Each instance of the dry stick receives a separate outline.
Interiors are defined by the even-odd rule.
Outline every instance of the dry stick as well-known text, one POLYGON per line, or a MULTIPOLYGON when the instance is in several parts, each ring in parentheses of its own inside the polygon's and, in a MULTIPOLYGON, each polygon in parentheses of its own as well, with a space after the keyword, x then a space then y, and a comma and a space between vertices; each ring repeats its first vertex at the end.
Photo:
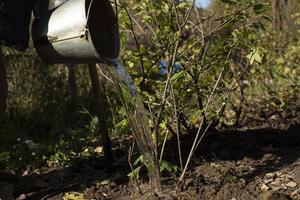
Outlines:
MULTIPOLYGON (((217 87, 218 86, 222 76, 223 72, 225 68, 223 66, 223 68, 220 73, 216 83, 212 91, 207 103, 205 108, 204 111, 205 112, 207 111, 209 106, 212 99, 213 94, 214 94, 217 87)), ((207 132, 213 121, 211 121, 209 125, 206 128, 204 132, 198 141, 194 150, 195 152, 195 150, 198 146, 203 138, 206 132, 207 132)))
MULTIPOLYGON (((203 125, 205 116, 203 115, 202 116, 202 117, 199 129, 198 130, 194 142, 197 141, 203 125)), ((209 40, 208 42, 205 46, 204 52, 201 59, 201 64, 202 66, 204 62, 204 58, 206 53, 208 49, 209 44, 209 40)), ((191 153, 192 151, 194 152, 193 148, 192 148, 190 153, 190 155, 186 163, 183 173, 184 174, 186 173, 187 167, 190 161, 190 156, 194 153, 191 153)), ((212 122, 210 122, 210 123, 207 127, 207 128, 201 136, 199 140, 200 141, 201 141, 212 122)), ((201 26, 201 30, 202 38, 204 38, 203 35, 202 26, 201 26)), ((219 78, 221 77, 222 71, 223 73, 224 68, 223 68, 220 74, 219 78)), ((204 114, 206 111, 208 107, 206 107, 203 113, 204 114)), ((202 25, 200 19, 199 21, 200 25, 201 25, 202 25)), ((182 160, 181 156, 180 155, 180 160, 182 160)), ((210 98, 208 102, 209 104, 210 100, 210 98)), ((219 81, 219 79, 218 79, 217 84, 219 81)), ((183 179, 184 175, 183 176, 181 179, 183 179)), ((181 168, 182 169, 183 169, 182 165, 181 168)), ((197 147, 193 147, 196 148, 198 148, 197 147)), ((197 144, 195 145, 197 146, 197 144)), ((214 90, 213 91, 214 93, 214 90)), ((180 179, 179 180, 180 182, 180 179)))
MULTIPOLYGON (((201 34, 201 38, 202 42, 205 46, 205 47, 204 52, 201 59, 201 65, 203 65, 205 56, 207 52, 210 41, 208 41, 206 45, 205 44, 204 38, 208 36, 212 33, 222 28, 224 24, 222 24, 218 27, 212 31, 210 30, 211 26, 209 26, 209 33, 204 36, 203 30, 202 23, 199 17, 198 10, 196 9, 197 14, 200 28, 199 30, 201 34)), ((212 120, 208 125, 203 133, 200 138, 197 144, 196 145, 195 149, 196 149, 202 140, 212 123, 212 120)), ((200 134, 202 126, 203 126, 204 120, 204 116, 202 116, 202 117, 199 129, 197 133, 198 134, 200 134)), ((185 171, 186 171, 188 165, 186 162, 185 171)), ((209 102, 212 96, 211 94, 211 97, 209 98, 209 102)), ((221 76, 221 72, 219 77, 220 78, 221 76)), ((224 69, 223 67, 222 71, 222 73, 224 69)), ((208 107, 206 107, 206 111, 207 110, 208 107)), ((195 137, 195 141, 197 141, 196 139, 195 137)), ((204 113, 207 111, 202 112, 204 113)), ((180 54, 183 55, 185 54, 180 54)), ((220 81, 219 79, 218 82, 220 81)), ((215 88, 213 91, 214 92, 215 88)), ((199 39, 198 41, 200 41, 199 39)))
MULTIPOLYGON (((206 132, 207 132, 211 125, 213 121, 212 120, 206 128, 203 135, 202 135, 197 144, 195 148, 196 149, 197 149, 201 142, 206 132)), ((231 86, 225 97, 225 102, 227 102, 227 100, 230 94, 233 90, 235 83, 236 82, 232 82, 231 86)), ((235 79, 233 80, 237 81, 239 76, 241 77, 242 76, 246 73, 246 69, 250 66, 248 65, 247 65, 240 75, 236 75, 235 79)), ((218 115, 221 110, 223 106, 224 105, 220 106, 220 108, 217 112, 218 115)))
POLYGON ((170 84, 170 87, 173 99, 174 116, 176 124, 176 133, 177 139, 178 153, 180 164, 180 169, 183 170, 182 154, 181 150, 180 137, 179 124, 178 119, 177 108, 175 95, 174 91, 173 84, 170 84))
MULTIPOLYGON (((212 119, 208 125, 199 139, 197 144, 196 145, 195 149, 197 149, 205 135, 208 130, 213 122, 213 121, 212 119)), ((219 110, 217 111, 217 115, 222 109, 223 106, 224 105, 220 106, 219 110)))
MULTIPOLYGON (((209 124, 207 126, 203 133, 199 139, 195 147, 195 149, 197 149, 202 140, 206 134, 210 127, 213 122, 213 120, 211 120, 209 124)), ((220 108, 219 110, 221 110, 220 108)))
POLYGON ((187 24, 188 20, 189 19, 193 9, 194 9, 196 0, 193 0, 192 3, 192 4, 189 9, 187 13, 186 12, 186 16, 184 22, 181 26, 182 29, 186 24, 187 24))
MULTIPOLYGON (((169 66, 168 74, 167 75, 167 79, 163 95, 162 105, 160 110, 159 113, 157 123, 155 128, 156 138, 157 140, 158 138, 158 130, 159 124, 161 120, 163 111, 164 111, 165 106, 166 102, 166 97, 169 87, 173 88, 172 87, 171 81, 171 76, 173 71, 173 67, 172 66, 175 64, 178 51, 179 47, 180 39, 182 34, 183 28, 187 23, 190 16, 195 3, 195 0, 193 0, 193 3, 190 9, 189 9, 185 19, 182 25, 179 25, 179 15, 177 11, 177 8, 174 1, 173 0, 173 4, 175 11, 177 21, 179 30, 178 31, 178 39, 177 37, 172 57, 172 59, 171 66, 169 66)), ((179 130, 178 127, 177 126, 177 134, 178 150, 179 151, 181 168, 182 168, 182 160, 180 144, 179 130)), ((175 95, 173 95, 173 100, 175 100, 175 95)), ((177 117, 176 118, 177 124, 178 125, 177 117)), ((176 113, 177 112, 178 111, 175 110, 176 113)), ((176 114, 176 116, 177 116, 177 113, 176 114)))
POLYGON ((135 18, 131 17, 132 23, 133 21, 135 25, 136 24, 138 28, 139 28, 141 32, 145 33, 145 31, 135 18))
POLYGON ((107 125, 104 114, 105 113, 103 91, 103 86, 100 79, 98 72, 99 65, 93 64, 89 64, 88 67, 89 70, 92 87, 92 91, 95 99, 95 106, 96 116, 98 117, 99 121, 99 131, 104 149, 104 156, 107 161, 111 161, 113 154, 112 156, 111 142, 108 131, 107 125))
MULTIPOLYGON (((188 165, 195 151, 201 142, 203 138, 207 132, 213 121, 211 121, 204 131, 198 141, 198 139, 201 129, 203 122, 203 117, 202 117, 199 129, 198 130, 194 141, 193 146, 191 149, 189 156, 182 174, 181 175, 177 184, 177 188, 181 182, 182 183, 184 176, 185 176, 188 165)), ((211 101, 213 95, 221 79, 223 72, 225 68, 223 67, 219 75, 216 83, 209 97, 208 101, 204 110, 204 112, 206 112, 208 108, 211 101)), ((228 92, 226 96, 226 100, 232 91, 234 84, 233 82, 231 88, 228 92)), ((239 75, 242 76, 242 74, 246 73, 246 69, 248 66, 247 64, 247 67, 241 72, 243 73, 239 75)), ((231 49, 226 57, 229 58, 230 53, 231 55, 231 49)), ((216 112, 219 113, 221 109, 221 108, 216 112)))
MULTIPOLYGON (((195 3, 195 0, 193 0, 193 3, 186 16, 185 20, 181 26, 179 26, 178 37, 175 44, 174 50, 172 55, 172 59, 171 66, 168 71, 167 78, 164 90, 163 95, 162 105, 160 109, 157 121, 155 128, 155 134, 157 142, 158 144, 158 132, 159 124, 161 120, 163 111, 164 111, 165 106, 166 102, 166 96, 168 91, 172 73, 173 71, 173 67, 171 67, 175 64, 179 46, 181 36, 182 32, 182 29, 186 24, 188 20, 192 10, 195 3)), ((174 3, 175 7, 175 12, 177 12, 176 9, 176 5, 174 3)), ((177 15, 177 16, 179 20, 178 14, 178 12, 177 15)))
MULTIPOLYGON (((176 6, 175 1, 173 1, 173 5, 175 10, 176 18, 179 30, 178 31, 178 37, 176 40, 175 46, 173 51, 171 65, 169 70, 168 71, 168 78, 165 89, 165 92, 167 92, 169 85, 173 94, 174 107, 175 111, 177 132, 176 134, 177 136, 178 148, 180 160, 181 167, 182 169, 182 160, 180 143, 179 130, 178 125, 177 110, 176 105, 176 101, 172 84, 171 83, 171 75, 173 71, 173 67, 176 61, 176 59, 178 52, 180 40, 184 26, 186 25, 190 16, 195 3, 195 0, 193 0, 192 6, 191 6, 186 15, 184 22, 180 25, 179 22, 179 16, 178 11, 176 6)), ((165 106, 165 101, 166 99, 164 97, 163 102, 164 102, 159 116, 161 117, 163 111, 165 106)), ((158 125, 160 121, 160 117, 158 123, 158 125)))
POLYGON ((149 111, 151 118, 151 119, 153 122, 155 118, 150 104, 150 100, 149 99, 147 103, 149 111))
POLYGON ((164 151, 165 147, 165 146, 167 139, 169 131, 170 130, 167 130, 165 135, 162 147, 159 160, 159 163, 161 163, 164 151))
MULTIPOLYGON (((193 143, 190 153, 186 162, 185 167, 179 179, 176 187, 178 187, 175 189, 179 189, 178 186, 182 183, 187 170, 187 168, 192 157, 195 151, 195 150, 198 146, 205 135, 209 127, 206 128, 199 140, 198 139, 202 129, 202 127, 204 120, 204 116, 202 116, 200 125, 199 127, 193 143)), ((212 97, 215 92, 215 91, 221 80, 225 67, 223 67, 220 73, 211 93, 209 97, 203 113, 206 113, 208 109, 212 99, 212 97)), ((231 49, 230 49, 228 53, 227 58, 228 59, 235 44, 234 43, 231 49)), ((212 122, 208 125, 210 126, 212 123, 212 122)))
MULTIPOLYGON (((200 135, 201 132, 204 119, 203 115, 201 118, 201 122, 196 135, 191 149, 187 160, 183 171, 181 175, 177 184, 177 188, 178 190, 178 186, 182 183, 187 170, 187 168, 195 151, 197 143, 198 143, 198 139, 200 135)), ((218 86, 225 68, 226 67, 223 67, 216 82, 209 98, 205 108, 204 111, 204 113, 208 111, 207 110, 211 101, 213 95, 217 87, 218 86)), ((204 136, 204 132, 200 138, 201 140, 204 136)))

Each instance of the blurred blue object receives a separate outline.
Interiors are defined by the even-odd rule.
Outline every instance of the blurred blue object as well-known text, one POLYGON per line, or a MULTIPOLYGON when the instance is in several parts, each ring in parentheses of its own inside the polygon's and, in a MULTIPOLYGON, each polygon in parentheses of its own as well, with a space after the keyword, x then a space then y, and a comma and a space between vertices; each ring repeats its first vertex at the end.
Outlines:
POLYGON ((165 68, 161 68, 160 71, 160 75, 166 75, 168 72, 169 71, 165 68))
POLYGON ((181 66, 180 63, 175 63, 173 66, 175 72, 179 72, 181 70, 181 66))
POLYGON ((212 3, 212 0, 196 0, 195 4, 197 8, 201 8, 205 9, 209 8, 212 3))
MULTIPOLYGON (((168 73, 168 68, 167 70, 168 64, 168 62, 164 60, 160 60, 159 65, 160 71, 160 75, 164 75, 168 73)), ((173 72, 175 73, 181 70, 181 66, 179 62, 178 64, 177 61, 173 66, 173 72)))
POLYGON ((159 65, 161 67, 167 68, 168 63, 166 63, 168 62, 164 60, 160 60, 159 65))

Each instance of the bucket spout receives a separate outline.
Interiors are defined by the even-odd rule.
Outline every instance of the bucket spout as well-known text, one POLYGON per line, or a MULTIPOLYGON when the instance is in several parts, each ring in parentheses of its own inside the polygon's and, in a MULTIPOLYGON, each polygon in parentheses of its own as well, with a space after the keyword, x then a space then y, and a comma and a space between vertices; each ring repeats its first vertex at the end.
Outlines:
POLYGON ((116 16, 109 0, 56 0, 57 4, 51 4, 52 6, 57 7, 52 10, 50 8, 50 3, 45 9, 48 9, 47 15, 41 15, 34 20, 32 31, 33 41, 38 54, 45 61, 52 64, 57 63, 80 63, 103 62, 104 57, 112 59, 118 58, 119 54, 119 30, 116 16))

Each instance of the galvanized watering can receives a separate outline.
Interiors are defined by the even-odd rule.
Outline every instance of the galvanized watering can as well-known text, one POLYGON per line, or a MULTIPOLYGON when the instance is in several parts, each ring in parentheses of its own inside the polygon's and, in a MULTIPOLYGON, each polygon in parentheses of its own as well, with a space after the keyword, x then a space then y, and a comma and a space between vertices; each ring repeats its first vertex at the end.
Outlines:
POLYGON ((45 62, 53 64, 56 63, 84 63, 101 62, 106 59, 116 59, 119 55, 119 31, 116 16, 109 0, 50 0, 50 2, 45 5, 37 5, 38 9, 36 10, 37 16, 34 21, 32 28, 32 36, 35 48, 38 54, 45 62))

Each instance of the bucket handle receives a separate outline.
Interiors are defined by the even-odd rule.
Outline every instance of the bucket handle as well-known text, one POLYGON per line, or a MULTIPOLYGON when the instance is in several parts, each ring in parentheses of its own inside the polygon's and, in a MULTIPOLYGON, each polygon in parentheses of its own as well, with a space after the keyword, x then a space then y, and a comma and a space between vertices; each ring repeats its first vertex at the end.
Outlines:
POLYGON ((91 6, 94 0, 91 0, 89 4, 88 11, 87 10, 87 15, 86 28, 88 28, 88 22, 90 15, 91 6))

